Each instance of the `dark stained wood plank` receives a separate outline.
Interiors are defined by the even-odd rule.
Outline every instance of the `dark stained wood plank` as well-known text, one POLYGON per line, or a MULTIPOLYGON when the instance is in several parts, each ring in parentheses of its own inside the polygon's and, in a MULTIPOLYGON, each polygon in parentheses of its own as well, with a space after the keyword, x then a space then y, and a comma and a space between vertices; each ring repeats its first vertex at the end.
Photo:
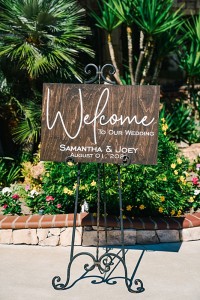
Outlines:
POLYGON ((41 153, 41 160, 48 161, 65 161, 67 157, 73 157, 76 162, 89 162, 122 163, 124 156, 128 156, 130 163, 135 164, 156 164, 157 158, 158 128, 159 103, 160 93, 159 86, 126 86, 71 84, 44 84, 43 93, 42 130, 41 153))

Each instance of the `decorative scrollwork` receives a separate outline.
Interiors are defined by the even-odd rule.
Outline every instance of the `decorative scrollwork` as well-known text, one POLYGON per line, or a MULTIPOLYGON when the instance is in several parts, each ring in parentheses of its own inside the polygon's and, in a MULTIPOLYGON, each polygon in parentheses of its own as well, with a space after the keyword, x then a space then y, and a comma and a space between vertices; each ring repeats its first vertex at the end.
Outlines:
MULTIPOLYGON (((98 281, 97 279, 93 279, 90 283, 97 284, 102 283, 104 282, 110 285, 113 285, 117 283, 116 278, 110 278, 110 274, 112 273, 112 272, 111 266, 114 265, 114 259, 117 259, 117 262, 122 264, 124 268, 125 273, 125 277, 117 277, 119 280, 119 278, 123 278, 125 279, 125 283, 129 292, 134 293, 140 293, 144 291, 143 282, 139 279, 135 279, 134 281, 128 278, 127 273, 127 268, 124 259, 117 254, 113 253, 106 253, 101 256, 98 260, 90 253, 86 252, 82 252, 75 255, 68 265, 67 274, 67 279, 65 283, 60 283, 61 279, 59 276, 55 276, 52 280, 52 286, 57 290, 63 290, 68 289, 75 284, 73 283, 69 286, 71 267, 73 261, 79 256, 85 255, 91 257, 92 261, 91 265, 87 264, 84 265, 84 269, 87 273, 91 271, 96 267, 99 269, 100 273, 105 275, 103 276, 98 276, 98 281), (137 287, 138 288, 134 289, 133 290, 132 286, 133 282, 137 287), (108 274, 106 278, 105 274, 108 274), (107 273, 111 271, 111 273, 107 273)), ((84 278, 84 275, 83 277, 80 278, 84 278)))
POLYGON ((111 81, 107 79, 106 78, 104 75, 104 71, 106 68, 110 68, 108 73, 110 74, 108 75, 113 75, 117 72, 116 71, 115 67, 111 64, 105 64, 101 69, 101 76, 104 81, 110 84, 117 84, 113 81, 111 81))
POLYGON ((136 285, 140 285, 136 288, 137 289, 132 292, 136 293, 140 293, 144 291, 145 290, 143 284, 143 282, 139 279, 135 279, 134 284, 136 285))
POLYGON ((114 75, 116 71, 115 67, 111 64, 106 64, 102 67, 100 66, 98 67, 94 64, 89 64, 84 68, 84 72, 88 75, 90 75, 92 73, 91 68, 93 68, 95 72, 95 74, 93 78, 84 82, 85 83, 87 84, 96 82, 98 80, 99 85, 101 83, 101 79, 103 80, 103 84, 105 82, 109 84, 115 84, 117 83, 106 78, 105 72, 106 68, 107 70, 109 69, 108 73, 110 74, 108 75, 114 75))
POLYGON ((100 257, 99 262, 98 268, 100 272, 105 273, 109 272, 111 268, 111 267, 113 264, 113 255, 114 254, 106 253, 104 254, 100 257))
POLYGON ((125 155, 125 157, 124 155, 122 161, 124 166, 126 166, 130 164, 130 157, 125 155))
POLYGON ((94 261, 93 265, 90 266, 89 264, 85 264, 84 267, 85 271, 88 272, 92 271, 95 267, 95 263, 94 261))
POLYGON ((60 276, 55 276, 52 280, 52 286, 55 287, 53 288, 57 290, 61 290, 65 289, 65 284, 61 283, 60 284, 61 279, 60 276))
MULTIPOLYGON (((114 259, 117 259, 117 262, 119 262, 123 265, 125 273, 125 277, 124 277, 127 288, 129 292, 134 293, 139 293, 144 291, 143 282, 139 279, 135 279, 134 282, 135 285, 137 285, 139 286, 135 289, 132 288, 133 281, 128 278, 127 272, 127 268, 125 262, 125 260, 117 254, 113 253, 105 253, 100 257, 97 265, 100 272, 105 274, 111 271, 111 266, 114 265, 114 259)), ((108 284, 113 285, 117 283, 117 281, 113 278, 109 278, 109 274, 107 278, 106 278, 102 281, 93 280, 92 283, 95 284, 102 282, 106 282, 108 284)))
POLYGON ((74 260, 78 257, 84 255, 88 256, 92 259, 92 263, 90 267, 89 264, 85 264, 84 267, 85 271, 87 272, 92 271, 95 267, 96 260, 94 256, 90 253, 86 252, 82 252, 73 256, 73 257, 70 261, 67 270, 67 278, 65 283, 60 283, 61 279, 60 276, 55 276, 52 280, 52 285, 54 289, 59 290, 63 290, 71 288, 68 285, 70 281, 71 271, 71 267, 74 260))
POLYGON ((84 83, 93 83, 97 80, 99 75, 99 71, 98 67, 94 64, 89 64, 85 66, 84 71, 86 74, 90 75, 92 72, 90 68, 91 67, 93 67, 94 68, 96 72, 95 76, 91 79, 87 81, 84 81, 84 83))

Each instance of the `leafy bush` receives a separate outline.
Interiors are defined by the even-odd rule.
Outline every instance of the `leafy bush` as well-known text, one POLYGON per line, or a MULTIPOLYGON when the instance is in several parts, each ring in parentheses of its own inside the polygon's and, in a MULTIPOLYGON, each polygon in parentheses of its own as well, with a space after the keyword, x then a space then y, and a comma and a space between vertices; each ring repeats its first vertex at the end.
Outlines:
POLYGON ((166 122, 168 126, 168 138, 174 141, 177 142, 183 141, 191 144, 192 143, 198 142, 200 139, 200 134, 196 124, 194 116, 192 114, 192 107, 187 104, 185 104, 180 101, 179 101, 175 103, 170 110, 167 110, 165 105, 164 104, 160 114, 160 118, 165 118, 166 122))
POLYGON ((21 208, 20 195, 16 192, 14 188, 6 187, 0 191, 0 206, 4 207, 3 208, 3 214, 13 214, 11 215, 19 214, 17 215, 21 214, 21 208))
POLYGON ((192 182, 194 189, 193 195, 191 199, 192 200, 194 200, 190 203, 192 203, 192 208, 195 210, 199 208, 200 206, 200 152, 197 158, 194 162, 192 166, 193 175, 192 178, 192 182))
POLYGON ((140 166, 136 165, 130 166, 132 172, 126 172, 124 181, 126 184, 126 176, 130 181, 130 190, 125 184, 125 193, 127 189, 127 200, 132 198, 132 204, 126 202, 126 209, 132 213, 136 212, 136 214, 143 215, 154 215, 158 214, 171 215, 180 215, 191 208, 191 204, 192 186, 190 182, 187 181, 189 164, 185 157, 181 156, 177 148, 176 144, 170 141, 166 134, 167 125, 163 119, 163 123, 161 125, 162 130, 159 135, 158 162, 156 166, 140 166))
MULTIPOLYGON (((47 162, 45 165, 45 172, 43 176, 42 183, 42 188, 43 192, 37 195, 34 199, 28 198, 27 203, 31 208, 33 212, 37 212, 42 209, 44 213, 52 213, 50 214, 66 212, 64 213, 73 212, 74 208, 74 202, 76 189, 77 169, 75 165, 73 165, 62 163, 47 162)), ((91 203, 91 208, 95 205, 97 190, 96 183, 95 164, 83 164, 82 167, 82 173, 81 184, 79 189, 80 201, 81 203, 85 199, 91 203)))
POLYGON ((0 186, 4 187, 7 186, 8 186, 13 183, 17 180, 19 179, 20 175, 20 166, 13 162, 13 159, 9 158, 5 159, 6 158, 2 158, 1 160, 0 158, 0 186))
MULTIPOLYGON (((137 215, 156 215, 179 216, 185 212, 191 210, 197 210, 200 206, 200 186, 199 173, 190 180, 187 172, 190 170, 189 162, 185 157, 181 155, 175 143, 169 140, 167 133, 168 127, 164 118, 160 121, 158 152, 158 160, 157 165, 137 165, 121 166, 121 175, 123 206, 123 211, 124 217, 133 217, 137 215)), ((21 197, 26 203, 33 213, 55 214, 60 213, 69 213, 74 211, 74 205, 77 183, 77 166, 71 163, 40 162, 38 153, 34 158, 34 162, 23 162, 21 172, 24 177, 24 184, 10 185, 8 193, 3 190, 0 193, 0 205, 3 206, 3 213, 16 214, 21 213, 20 202, 21 197)), ((119 201, 118 188, 117 165, 104 164, 104 171, 105 176, 103 178, 103 165, 99 165, 95 163, 89 164, 81 164, 81 179, 79 189, 79 212, 81 209, 81 205, 86 201, 89 206, 89 212, 96 213, 97 209, 98 182, 98 166, 100 169, 101 175, 100 179, 101 185, 101 201, 105 200, 107 204, 107 213, 119 216, 119 201), (103 187, 105 182, 105 190, 103 187)), ((192 167, 199 172, 200 164, 199 158, 192 167)))
MULTIPOLYGON (((146 215, 180 215, 191 208, 196 202, 196 209, 199 205, 194 198, 194 186, 187 180, 189 164, 185 157, 181 156, 175 143, 170 141, 166 134, 167 126, 163 118, 160 127, 158 153, 158 161, 157 165, 153 166, 133 165, 121 167, 121 176, 123 196, 123 207, 125 216, 146 215)), ((46 213, 73 212, 76 187, 76 182, 77 166, 61 163, 47 162, 45 165, 45 170, 42 181, 42 193, 38 195, 36 202, 32 206, 33 212, 37 212, 42 208, 46 213)), ((79 208, 85 199, 88 203, 90 208, 90 212, 96 212, 97 194, 98 190, 97 185, 97 164, 92 163, 90 164, 82 164, 81 169, 81 181, 79 189, 79 208)), ((102 198, 106 199, 108 214, 119 215, 118 202, 118 192, 117 169, 115 165, 105 164, 105 194, 102 188, 102 198)))

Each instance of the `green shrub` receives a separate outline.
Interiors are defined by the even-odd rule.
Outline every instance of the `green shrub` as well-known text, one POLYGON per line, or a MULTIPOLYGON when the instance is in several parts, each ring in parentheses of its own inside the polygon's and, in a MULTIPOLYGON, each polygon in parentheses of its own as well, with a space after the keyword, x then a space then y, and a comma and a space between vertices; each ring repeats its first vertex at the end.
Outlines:
POLYGON ((21 207, 20 196, 18 192, 16 191, 14 187, 4 187, 0 192, 0 206, 4 207, 3 208, 3 214, 7 214, 16 215, 14 214, 20 215, 21 213, 21 207))
POLYGON ((16 163, 10 158, 1 158, 0 161, 0 188, 1 186, 3 187, 8 186, 18 180, 20 176, 20 166, 16 163))
POLYGON ((199 130, 197 126, 197 121, 195 121, 195 118, 193 114, 193 108, 187 104, 186 103, 182 103, 182 101, 181 101, 174 103, 171 108, 167 110, 165 105, 164 104, 160 114, 160 118, 165 118, 166 122, 168 126, 168 135, 169 139, 179 143, 179 142, 183 141, 190 144, 193 143, 199 142, 200 138, 200 135, 199 130))
MULTIPOLYGON (((29 196, 27 203, 33 212, 37 212, 42 209, 44 213, 66 213, 73 212, 74 208, 74 202, 76 190, 77 170, 77 166, 64 163, 59 163, 49 162, 45 164, 45 168, 46 172, 43 176, 42 183, 43 181, 42 188, 43 192, 39 194, 32 200, 29 196)), ((91 205, 91 210, 95 204, 97 196, 96 177, 95 171, 96 165, 94 164, 83 164, 81 174, 81 182, 79 192, 79 198, 80 206, 84 199, 88 201, 91 205)))
POLYGON ((193 175, 191 181, 192 179, 193 188, 194 186, 193 196, 191 199, 191 201, 193 197, 193 200, 191 203, 193 209, 196 210, 199 208, 200 208, 200 151, 199 154, 197 158, 192 165, 192 170, 191 170, 193 175))
MULTIPOLYGON (((168 127, 164 119, 162 119, 159 132, 158 159, 158 164, 153 166, 137 165, 121 166, 121 177, 124 215, 132 217, 136 215, 180 215, 191 208, 196 202, 194 196, 194 187, 191 182, 187 182, 189 163, 186 158, 181 155, 175 143, 170 141, 166 133, 168 127)), ((41 208, 46 213, 66 213, 73 212, 76 187, 77 166, 64 163, 47 162, 45 165, 45 172, 42 179, 42 193, 38 195, 36 200, 32 201, 32 206, 33 212, 38 212, 41 208)), ((79 191, 79 211, 84 199, 88 202, 90 208, 90 212, 96 212, 97 195, 98 190, 97 185, 97 163, 81 164, 81 181, 79 191)), ((107 205, 107 214, 119 215, 117 169, 116 165, 105 164, 105 193, 101 190, 102 199, 106 199, 107 205)))
POLYGON ((163 128, 159 135, 158 158, 157 166, 142 166, 134 165, 129 167, 129 172, 124 173, 124 192, 126 195, 126 210, 130 210, 131 213, 139 215, 155 215, 159 214, 170 215, 180 215, 191 208, 190 199, 192 192, 192 187, 191 183, 187 182, 189 163, 180 153, 175 143, 170 141, 165 132, 167 128, 166 123, 162 123, 161 128, 163 128), (130 182, 130 187, 126 186, 126 181, 130 182), (132 199, 132 204, 128 203, 128 199, 132 199))

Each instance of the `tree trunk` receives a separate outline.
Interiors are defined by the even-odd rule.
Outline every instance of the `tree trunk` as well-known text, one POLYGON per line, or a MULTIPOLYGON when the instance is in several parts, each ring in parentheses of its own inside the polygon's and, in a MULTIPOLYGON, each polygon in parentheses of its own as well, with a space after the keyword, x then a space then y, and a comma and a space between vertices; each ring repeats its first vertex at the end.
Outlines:
POLYGON ((142 31, 140 31, 140 53, 136 68, 135 75, 135 84, 139 84, 139 77, 141 73, 142 65, 144 58, 144 35, 142 31))
POLYGON ((140 82, 139 78, 141 73, 142 64, 144 59, 144 51, 143 49, 140 53, 136 69, 135 76, 135 84, 139 84, 139 80, 140 82))
POLYGON ((190 77, 188 80, 188 91, 190 103, 192 106, 192 114, 196 120, 197 116, 198 118, 198 112, 199 110, 198 105, 196 101, 195 90, 195 81, 194 77, 190 77))
POLYGON ((154 72, 152 78, 152 84, 157 84, 157 80, 161 69, 163 59, 158 59, 155 65, 154 72))
POLYGON ((131 80, 131 84, 133 85, 135 84, 133 68, 133 55, 132 38, 132 31, 131 27, 127 26, 127 33, 128 49, 128 61, 130 76, 131 80))
POLYGON ((149 71, 152 59, 155 46, 153 39, 150 37, 147 41, 147 46, 144 48, 146 48, 145 52, 145 56, 147 59, 146 65, 143 71, 141 82, 141 85, 145 84, 146 79, 149 71))
POLYGON ((110 56, 112 63, 116 70, 116 74, 115 72, 114 76, 116 80, 119 85, 123 85, 122 80, 121 82, 119 70, 116 62, 114 50, 112 43, 111 35, 112 34, 108 33, 107 41, 109 50, 110 56))

